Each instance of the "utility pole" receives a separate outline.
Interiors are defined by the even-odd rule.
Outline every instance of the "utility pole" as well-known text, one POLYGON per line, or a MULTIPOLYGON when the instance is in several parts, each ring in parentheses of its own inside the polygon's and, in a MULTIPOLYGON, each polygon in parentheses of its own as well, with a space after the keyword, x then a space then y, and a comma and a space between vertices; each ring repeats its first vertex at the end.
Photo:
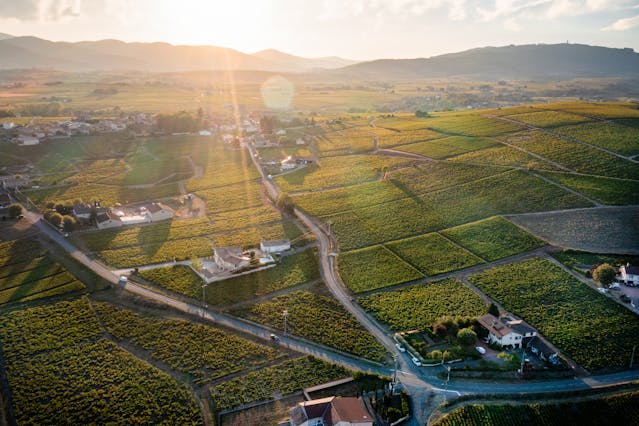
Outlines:
POLYGON ((283 310, 284 324, 284 331, 283 335, 286 336, 287 334, 287 318, 288 312, 285 308, 285 310, 283 310))
POLYGON ((393 387, 397 382, 397 375, 398 363, 398 359, 397 354, 393 354, 394 366, 395 366, 394 370, 393 383, 393 387))
POLYGON ((450 378, 450 373, 451 369, 450 365, 446 365, 447 372, 447 376, 445 388, 445 401, 447 401, 448 390, 448 386, 450 378))
POLYGON ((630 363, 629 368, 631 368, 633 367, 635 352, 637 345, 634 345, 632 351, 630 363))

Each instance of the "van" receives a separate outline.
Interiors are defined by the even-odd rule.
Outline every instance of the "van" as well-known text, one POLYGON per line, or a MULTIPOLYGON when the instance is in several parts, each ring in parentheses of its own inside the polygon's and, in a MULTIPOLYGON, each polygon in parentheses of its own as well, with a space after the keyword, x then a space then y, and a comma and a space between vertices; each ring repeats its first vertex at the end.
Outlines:
POLYGON ((411 359, 413 363, 417 366, 421 366, 422 365, 420 361, 415 357, 413 356, 411 359))

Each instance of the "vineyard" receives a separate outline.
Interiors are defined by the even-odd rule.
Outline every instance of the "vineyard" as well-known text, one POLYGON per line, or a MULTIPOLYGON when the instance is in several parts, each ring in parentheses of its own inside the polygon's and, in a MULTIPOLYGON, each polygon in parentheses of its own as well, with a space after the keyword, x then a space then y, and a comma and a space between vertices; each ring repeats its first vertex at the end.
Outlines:
POLYGON ((155 243, 143 246, 135 246, 112 250, 104 250, 96 253, 105 263, 120 268, 131 267, 173 260, 184 260, 194 257, 205 257, 214 255, 213 247, 210 241, 205 238, 193 238, 187 239, 167 241, 163 243, 155 243))
POLYGON ((74 301, 37 307, 5 314, 0 319, 0 333, 15 417, 18 424, 48 424, 137 423, 198 425, 202 423, 197 406, 187 389, 162 372, 135 358, 112 343, 100 337, 101 329, 87 302, 81 298, 74 301))
POLYGON ((35 240, 26 239, 0 243, 0 305, 16 302, 24 302, 85 289, 85 286, 66 270, 63 266, 52 260, 35 240))
POLYGON ((289 192, 304 190, 316 190, 348 185, 380 179, 382 167, 395 168, 408 164, 408 160, 386 157, 359 155, 323 158, 320 165, 313 165, 289 174, 275 178, 275 182, 282 191, 289 192))
POLYGON ((215 409, 218 411, 235 407, 257 401, 269 400, 278 395, 286 395, 299 392, 304 388, 347 377, 352 373, 341 367, 332 365, 310 356, 305 356, 243 375, 212 387, 210 391, 214 401, 215 409))
POLYGON ((97 314, 109 333, 119 341, 127 341, 148 351, 152 357, 165 363, 174 370, 189 374, 190 377, 198 382, 216 379, 252 368, 258 367, 284 356, 284 354, 273 349, 238 337, 211 326, 207 326, 184 321, 145 316, 104 303, 94 303, 97 314))
POLYGON ((453 411, 434 423, 431 426, 525 426, 535 424, 541 424, 549 426, 577 425, 594 426, 607 424, 630 425, 639 424, 639 392, 635 391, 588 400, 553 403, 521 404, 502 404, 494 403, 483 405, 465 405, 453 411))
POLYGON ((559 173, 543 172, 543 176, 586 195, 602 203, 609 205, 624 205, 635 204, 639 196, 639 180, 634 180, 620 179, 597 176, 593 176, 565 173, 559 173))
POLYGON ((540 159, 518 149, 506 145, 492 147, 470 152, 449 158, 450 161, 455 162, 488 164, 493 165, 515 167, 522 167, 534 169, 553 170, 557 170, 557 167, 546 161, 540 159))
POLYGON ((591 121, 589 118, 561 111, 534 111, 536 112, 522 113, 508 116, 508 118, 538 127, 542 127, 546 128, 551 127, 555 127, 591 121))
POLYGON ((573 137, 579 140, 617 152, 621 154, 630 156, 639 154, 639 140, 636 129, 612 123, 584 123, 584 124, 562 127, 555 129, 556 132, 573 137))
POLYGON ((438 234, 436 233, 431 233, 386 244, 386 246, 400 257, 415 267, 425 275, 434 275, 468 267, 483 262, 478 257, 438 234))
POLYGON ((378 320, 387 324, 391 329, 399 331, 417 330, 424 331, 430 331, 437 320, 443 316, 462 317, 476 317, 482 315, 486 312, 486 306, 480 297, 458 280, 451 279, 423 284, 417 284, 403 289, 377 293, 360 298, 358 302, 378 320))
POLYGON ((203 281, 189 266, 181 265, 165 267, 139 271, 135 274, 146 280, 154 283, 171 291, 194 298, 200 297, 203 281))
POLYGON ((342 250, 348 250, 436 231, 499 214, 551 210, 566 208, 585 207, 590 205, 586 200, 522 171, 511 171, 457 186, 452 190, 443 190, 359 209, 346 213, 322 217, 323 222, 331 221, 333 230, 336 234, 342 250), (508 198, 502 195, 509 194, 508 198))
POLYGON ((421 278, 423 274, 382 245, 377 245, 358 250, 342 253, 338 256, 340 274, 346 285, 355 293, 386 287, 421 278))
POLYGON ((289 334, 301 336, 337 349, 377 361, 384 361, 386 354, 385 350, 365 328, 333 298, 312 293, 308 291, 297 291, 290 294, 276 297, 267 302, 259 303, 245 309, 235 312, 241 316, 270 326, 280 330, 284 330, 284 322, 283 311, 287 310, 287 330, 289 334))
MULTIPOLYGON (((310 282, 319 278, 319 272, 315 250, 308 250, 293 255, 282 257, 279 264, 272 268, 215 282, 208 286, 206 291, 207 303, 214 305, 224 306, 252 299, 279 290, 310 282)), ((147 270, 138 272, 142 278, 174 292, 193 298, 201 300, 203 282, 188 266, 177 266, 147 270)))
POLYGON ((456 227, 450 228, 442 232, 443 235, 469 250, 483 259, 491 261, 537 248, 543 246, 545 243, 513 224, 500 217, 495 217, 484 220, 466 224, 456 227))
POLYGON ((491 269, 471 277, 471 281, 484 292, 499 302, 508 310, 522 317, 559 348, 568 354, 581 365, 590 370, 596 370, 610 368, 623 368, 628 367, 633 346, 639 344, 639 319, 636 315, 577 280, 554 264, 542 259, 533 259, 517 263, 491 269))
POLYGON ((453 136, 425 142, 413 143, 397 147, 398 150, 422 155, 428 157, 438 159, 443 159, 495 146, 497 144, 489 139, 459 136, 453 136))
POLYGON ((637 165, 608 153, 585 145, 570 141, 539 131, 527 131, 508 136, 504 140, 519 147, 565 166, 574 171, 582 173, 600 175, 620 178, 635 179, 639 178, 639 169, 637 165))

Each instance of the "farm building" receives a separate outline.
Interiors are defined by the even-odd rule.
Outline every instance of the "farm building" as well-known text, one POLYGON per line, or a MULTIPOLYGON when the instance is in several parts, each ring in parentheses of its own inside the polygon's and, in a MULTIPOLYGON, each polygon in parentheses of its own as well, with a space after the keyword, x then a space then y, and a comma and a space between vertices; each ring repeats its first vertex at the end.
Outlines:
POLYGON ((291 249, 291 244, 289 240, 273 240, 271 241, 264 241, 260 243, 260 250, 265 253, 279 253, 291 249))
POLYGON ((506 316, 498 318, 491 314, 486 314, 478 319, 479 324, 488 331, 489 343, 501 346, 511 346, 517 348, 522 347, 524 339, 533 337, 537 335, 537 331, 523 320, 519 320, 506 316))
POLYGON ((105 229, 124 226, 118 216, 109 211, 102 213, 97 215, 96 219, 97 227, 100 229, 105 229))
POLYGON ((170 219, 173 217, 173 213, 171 209, 164 205, 160 203, 153 203, 140 207, 140 214, 148 215, 153 222, 158 221, 170 219))
POLYGON ((619 272, 621 279, 625 284, 631 286, 635 286, 639 285, 639 267, 633 266, 629 264, 619 267, 619 272))
POLYGON ((249 265, 250 259, 244 255, 241 246, 231 246, 227 247, 215 248, 214 253, 214 259, 219 268, 223 270, 234 270, 249 265))
POLYGON ((104 207, 94 206, 88 204, 75 204, 72 210, 72 215, 77 219, 89 220, 91 216, 92 211, 95 211, 96 215, 98 214, 105 213, 108 209, 104 207))
POLYGON ((18 145, 25 146, 39 145, 40 141, 37 137, 31 136, 21 136, 16 139, 18 145))
POLYGON ((301 402, 290 410, 290 425, 295 426, 328 425, 332 426, 336 425, 343 426, 374 426, 373 416, 368 412, 362 400, 354 397, 337 397, 333 396, 320 399, 301 402))
POLYGON ((297 163, 295 159, 294 159, 290 156, 288 156, 288 157, 281 161, 280 164, 282 170, 291 170, 296 168, 297 167, 297 163))

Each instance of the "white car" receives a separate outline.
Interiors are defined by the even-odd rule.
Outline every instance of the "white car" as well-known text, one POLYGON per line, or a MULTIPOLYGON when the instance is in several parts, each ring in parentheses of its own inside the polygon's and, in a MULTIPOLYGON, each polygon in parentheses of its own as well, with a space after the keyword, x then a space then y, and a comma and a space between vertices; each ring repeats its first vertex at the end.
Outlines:
POLYGON ((413 357, 415 356, 411 357, 412 362, 417 366, 421 366, 422 365, 420 361, 415 357, 413 357))
POLYGON ((482 347, 477 347, 475 348, 477 352, 483 355, 486 354, 486 349, 482 347))
POLYGON ((406 350, 400 343, 396 343, 395 345, 397 349, 401 352, 406 352, 406 350))

